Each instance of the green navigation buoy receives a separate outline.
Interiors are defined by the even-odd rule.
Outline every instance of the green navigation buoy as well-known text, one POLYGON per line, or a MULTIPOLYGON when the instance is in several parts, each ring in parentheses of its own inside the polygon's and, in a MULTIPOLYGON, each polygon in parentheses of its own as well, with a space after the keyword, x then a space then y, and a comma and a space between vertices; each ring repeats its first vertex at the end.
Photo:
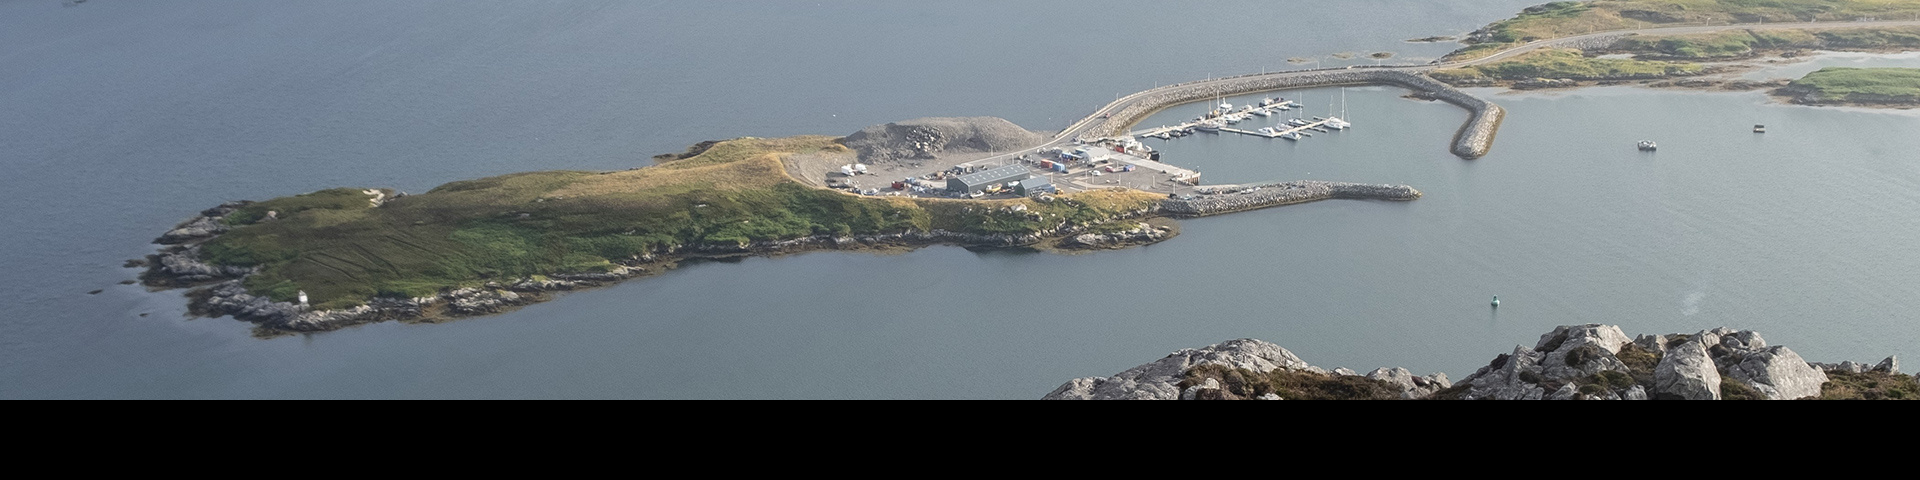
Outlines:
POLYGON ((1496 308, 1500 305, 1500 301, 1497 295, 1494 295, 1491 304, 1492 307, 1496 308))

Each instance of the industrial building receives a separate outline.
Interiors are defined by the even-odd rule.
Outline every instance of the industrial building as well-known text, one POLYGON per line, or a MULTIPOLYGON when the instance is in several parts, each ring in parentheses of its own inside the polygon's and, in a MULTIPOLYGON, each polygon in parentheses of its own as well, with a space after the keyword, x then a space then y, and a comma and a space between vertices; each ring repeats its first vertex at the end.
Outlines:
POLYGON ((955 192, 969 194, 981 191, 992 185, 1028 179, 1031 175, 1030 169, 1024 165, 1012 164, 993 168, 974 173, 958 176, 948 180, 947 185, 948 190, 955 192))
POLYGON ((1042 177, 1034 177, 1020 181, 1016 188, 1016 193, 1023 196, 1031 196, 1042 193, 1057 193, 1057 190, 1048 178, 1042 177))

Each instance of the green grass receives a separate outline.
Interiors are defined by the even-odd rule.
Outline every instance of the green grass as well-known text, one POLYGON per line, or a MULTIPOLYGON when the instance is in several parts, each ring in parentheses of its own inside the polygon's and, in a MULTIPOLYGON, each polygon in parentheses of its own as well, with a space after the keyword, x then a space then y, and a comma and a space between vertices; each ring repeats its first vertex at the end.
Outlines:
POLYGON ((1723 372, 1720 386, 1721 400, 1767 400, 1766 395, 1755 389, 1728 376, 1723 372))
POLYGON ((1614 45, 1613 49, 1680 59, 1711 59, 1734 58, 1749 56, 1760 50, 1821 49, 1849 49, 1920 48, 1920 28, 1863 28, 1832 30, 1769 30, 1729 31, 1704 34, 1665 36, 1636 36, 1623 39, 1614 45))
POLYGON ((1905 102, 1920 102, 1920 69, 1906 68, 1860 68, 1828 67, 1811 73, 1791 83, 1787 90, 1812 96, 1816 101, 1905 102))
POLYGON ((1822 394, 1816 398, 1826 400, 1920 400, 1920 384, 1913 375, 1893 374, 1874 372, 1855 373, 1839 372, 1827 372, 1830 381, 1822 385, 1822 394))
POLYGON ((1562 1, 1528 7, 1514 17, 1492 23, 1482 29, 1483 35, 1470 37, 1464 41, 1474 45, 1449 54, 1449 61, 1476 58, 1505 47, 1526 42, 1606 31, 1659 27, 1710 21, 1715 24, 1768 22, 1845 21, 1868 17, 1892 20, 1920 19, 1920 0, 1599 0, 1584 2, 1562 1))
POLYGON ((379 208, 369 208, 368 197, 358 189, 335 189, 255 203, 235 215, 237 227, 204 247, 204 259, 217 264, 262 267, 246 284, 254 293, 285 301, 304 289, 321 309, 357 305, 376 296, 425 296, 447 288, 546 274, 605 271, 617 262, 674 245, 735 245, 824 234, 852 235, 940 229, 980 233, 1028 233, 1063 223, 1097 224, 1120 212, 1141 208, 1160 198, 1143 192, 1086 192, 1044 204, 1029 200, 976 201, 859 197, 799 184, 786 174, 780 160, 786 155, 824 150, 845 151, 832 137, 796 137, 781 139, 740 139, 722 142, 693 157, 667 161, 658 166, 618 172, 551 171, 522 173, 445 184, 423 194, 396 199, 379 208), (280 220, 248 224, 271 209, 279 212, 280 220), (1008 212, 1012 205, 1027 205, 1025 212, 1008 212))
POLYGON ((1538 78, 1586 80, 1605 79, 1646 78, 1697 74, 1704 68, 1698 64, 1627 59, 1608 59, 1585 57, 1578 49, 1548 49, 1525 54, 1509 60, 1485 65, 1435 71, 1431 76, 1444 81, 1452 81, 1487 78, 1501 80, 1524 80, 1538 78))

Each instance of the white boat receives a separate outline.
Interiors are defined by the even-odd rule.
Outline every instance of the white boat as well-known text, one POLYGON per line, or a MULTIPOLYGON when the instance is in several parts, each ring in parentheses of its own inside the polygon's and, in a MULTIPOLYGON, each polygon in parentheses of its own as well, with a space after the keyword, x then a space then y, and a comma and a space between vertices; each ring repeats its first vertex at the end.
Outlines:
POLYGON ((1261 135, 1270 137, 1275 135, 1278 131, 1272 127, 1263 127, 1255 131, 1261 135))
POLYGON ((1298 118, 1292 118, 1294 119, 1289 119, 1285 122, 1289 125, 1296 126, 1305 126, 1311 123, 1305 120, 1298 118))
POLYGON ((1290 132, 1279 135, 1279 138, 1298 141, 1302 138, 1301 134, 1297 132, 1290 132))
POLYGON ((1232 111, 1233 105, 1230 103, 1223 102, 1218 105, 1218 110, 1222 112, 1228 112, 1232 111))
POLYGON ((1218 132, 1220 127, 1219 124, 1212 122, 1204 122, 1196 125, 1194 128, 1199 131, 1208 132, 1218 132))
POLYGON ((1341 118, 1347 115, 1346 100, 1346 96, 1344 88, 1341 89, 1341 109, 1340 116, 1332 116, 1331 111, 1329 116, 1326 120, 1325 127, 1336 130, 1345 130, 1353 125, 1349 122, 1341 118))
POLYGON ((1655 142, 1648 140, 1644 140, 1637 143, 1638 150, 1645 151, 1654 151, 1657 149, 1657 145, 1655 142))
POLYGON ((1252 114, 1263 117, 1267 117, 1272 115, 1272 111, 1262 108, 1264 109, 1256 109, 1251 112, 1252 114))

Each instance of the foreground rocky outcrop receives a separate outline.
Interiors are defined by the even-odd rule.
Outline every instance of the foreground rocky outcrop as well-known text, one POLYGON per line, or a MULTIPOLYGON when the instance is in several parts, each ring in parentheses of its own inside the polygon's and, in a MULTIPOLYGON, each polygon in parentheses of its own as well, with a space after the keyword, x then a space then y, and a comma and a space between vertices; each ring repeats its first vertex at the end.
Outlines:
POLYGON ((1199 349, 1187 349, 1109 377, 1090 377, 1071 380, 1046 395, 1045 399, 1293 399, 1608 400, 1677 399, 1681 400, 1851 398, 1876 399, 1920 399, 1920 382, 1900 372, 1896 356, 1870 366, 1855 362, 1809 363, 1785 346, 1770 345, 1756 332, 1718 328, 1690 334, 1644 335, 1630 339, 1617 325, 1563 325, 1541 336, 1534 346, 1518 346, 1454 384, 1443 373, 1419 377, 1402 368, 1379 368, 1362 377, 1343 367, 1329 371, 1309 364, 1282 347, 1261 340, 1239 339, 1199 349))
POLYGON ((1238 339, 1198 349, 1182 349, 1154 362, 1138 366, 1109 377, 1089 377, 1070 380, 1042 398, 1052 400, 1270 399, 1300 398, 1304 395, 1324 395, 1327 391, 1344 392, 1366 398, 1420 398, 1452 385, 1443 373, 1417 378, 1404 369, 1379 369, 1363 377, 1343 368, 1331 371, 1311 365, 1279 345, 1255 339, 1238 339), (1289 387, 1302 393, 1291 397, 1278 391, 1289 387))

